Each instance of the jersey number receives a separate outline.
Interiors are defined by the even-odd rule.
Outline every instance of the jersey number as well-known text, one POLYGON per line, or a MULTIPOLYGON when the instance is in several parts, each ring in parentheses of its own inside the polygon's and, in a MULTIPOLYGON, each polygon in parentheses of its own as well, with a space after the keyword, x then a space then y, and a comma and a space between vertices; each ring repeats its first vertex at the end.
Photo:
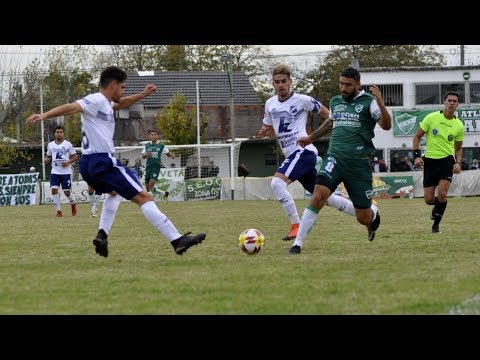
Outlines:
POLYGON ((82 131, 82 135, 81 133, 82 139, 82 148, 85 150, 89 148, 89 142, 85 132, 82 131))

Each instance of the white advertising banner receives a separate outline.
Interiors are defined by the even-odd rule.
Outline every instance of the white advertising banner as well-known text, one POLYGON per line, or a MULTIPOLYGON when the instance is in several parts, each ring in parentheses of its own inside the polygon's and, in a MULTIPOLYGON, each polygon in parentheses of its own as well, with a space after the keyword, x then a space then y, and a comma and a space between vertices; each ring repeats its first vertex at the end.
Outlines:
POLYGON ((10 174, 0 175, 0 206, 29 205, 35 205, 36 201, 36 187, 39 173, 28 173, 26 174, 10 174))

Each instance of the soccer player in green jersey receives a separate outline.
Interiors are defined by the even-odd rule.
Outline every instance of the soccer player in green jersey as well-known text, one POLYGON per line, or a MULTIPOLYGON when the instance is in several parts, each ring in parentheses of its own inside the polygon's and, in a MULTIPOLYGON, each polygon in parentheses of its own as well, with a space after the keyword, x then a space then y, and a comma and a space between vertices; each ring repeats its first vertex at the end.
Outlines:
POLYGON ((381 92, 376 85, 370 87, 371 94, 360 90, 360 73, 356 69, 349 67, 340 73, 339 84, 340 95, 334 96, 330 101, 330 116, 320 127, 311 134, 300 138, 297 143, 303 147, 332 131, 328 149, 323 161, 321 168, 316 177, 314 192, 310 200, 310 204, 304 210, 295 241, 288 254, 299 254, 307 235, 312 228, 319 212, 340 183, 343 182, 355 209, 356 220, 368 228, 368 239, 372 242, 380 223, 380 216, 376 207, 372 207, 372 174, 368 158, 373 155, 376 150, 372 142, 374 135, 374 129, 377 123, 383 129, 388 131, 391 127, 391 117, 385 106, 381 92))
POLYGON ((156 130, 150 130, 150 142, 147 143, 142 151, 142 155, 143 159, 147 159, 146 165, 145 176, 145 182, 146 190, 151 193, 155 192, 160 192, 164 201, 167 202, 169 193, 168 191, 163 191, 155 188, 155 184, 158 178, 160 173, 161 163, 161 155, 164 154, 173 159, 176 157, 175 153, 170 151, 163 143, 159 142, 158 138, 158 134, 156 130))
POLYGON ((424 166, 423 180, 424 194, 424 200, 427 205, 434 205, 430 217, 434 222, 432 226, 432 233, 440 233, 439 225, 446 208, 448 191, 452 180, 453 174, 459 174, 461 170, 462 148, 464 136, 464 127, 462 121, 455 116, 455 111, 459 105, 459 93, 452 91, 446 93, 444 100, 444 110, 433 112, 427 115, 420 124, 419 128, 413 138, 413 147, 416 167, 424 166), (423 160, 419 148, 420 140, 426 133, 426 152, 423 160), (437 196, 434 195, 437 188, 437 196))

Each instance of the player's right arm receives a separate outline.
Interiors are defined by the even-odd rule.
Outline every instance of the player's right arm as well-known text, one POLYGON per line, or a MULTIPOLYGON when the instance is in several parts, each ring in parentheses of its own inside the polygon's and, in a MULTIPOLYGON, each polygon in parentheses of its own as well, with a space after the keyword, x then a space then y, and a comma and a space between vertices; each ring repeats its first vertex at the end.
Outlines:
POLYGON ((142 152, 142 158, 145 159, 152 156, 152 152, 148 149, 147 150, 147 146, 144 146, 146 147, 142 150, 141 154, 142 152))
POLYGON ((72 103, 61 105, 50 110, 42 114, 33 114, 26 119, 27 124, 32 124, 38 121, 41 121, 49 118, 68 115, 74 114, 79 112, 83 112, 82 107, 76 102, 72 103))
POLYGON ((424 136, 426 132, 420 127, 419 127, 416 133, 413 138, 412 145, 414 152, 414 161, 415 165, 417 168, 421 166, 423 166, 423 161, 421 157, 419 146, 420 142, 420 139, 424 136))
POLYGON ((265 104, 264 113, 264 117, 262 121, 262 125, 261 129, 257 132, 256 137, 262 138, 271 135, 273 131, 272 120, 271 116, 268 110, 270 101, 271 101, 269 98, 265 104))

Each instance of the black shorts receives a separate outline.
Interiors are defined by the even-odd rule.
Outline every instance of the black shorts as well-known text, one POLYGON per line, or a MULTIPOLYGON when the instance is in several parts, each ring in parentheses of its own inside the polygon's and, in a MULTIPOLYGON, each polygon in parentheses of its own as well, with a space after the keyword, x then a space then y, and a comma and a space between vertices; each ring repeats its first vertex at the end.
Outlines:
POLYGON ((440 180, 444 179, 450 182, 452 181, 453 173, 453 168, 455 161, 454 156, 449 156, 441 159, 424 158, 424 168, 423 187, 425 188, 434 186, 438 186, 440 180))

